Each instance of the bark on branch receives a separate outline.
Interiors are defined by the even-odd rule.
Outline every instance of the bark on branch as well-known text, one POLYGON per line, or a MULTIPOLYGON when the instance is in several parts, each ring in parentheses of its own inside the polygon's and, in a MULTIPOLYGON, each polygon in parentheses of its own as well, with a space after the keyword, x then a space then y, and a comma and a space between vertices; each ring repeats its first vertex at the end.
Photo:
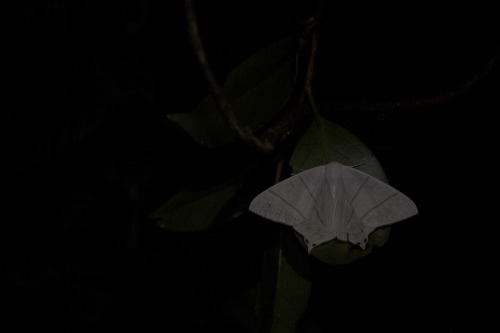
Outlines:
MULTIPOLYGON (((269 154, 273 152, 277 143, 281 142, 293 132, 297 124, 303 117, 303 109, 304 97, 307 90, 311 88, 312 76, 318 41, 318 31, 315 29, 312 36, 310 46, 310 52, 306 76, 303 88, 299 96, 298 107, 290 108, 284 116, 273 126, 267 129, 260 138, 256 137, 250 128, 240 124, 233 111, 232 105, 227 99, 212 70, 207 59, 199 33, 198 26, 194 11, 192 0, 185 0, 185 6, 189 37, 202 71, 209 86, 213 97, 225 120, 232 133, 235 137, 256 148, 263 153, 269 154)), ((322 6, 323 0, 319 0, 314 21, 316 26, 322 6)))
POLYGON ((185 5, 188 29, 188 33, 196 56, 200 65, 202 71, 209 86, 214 99, 229 127, 234 136, 251 145, 266 153, 272 152, 273 147, 267 143, 262 141, 254 135, 252 131, 247 127, 240 125, 238 119, 236 119, 232 106, 227 99, 222 89, 219 85, 211 68, 207 59, 199 33, 197 21, 194 12, 193 4, 191 0, 185 0, 185 5))

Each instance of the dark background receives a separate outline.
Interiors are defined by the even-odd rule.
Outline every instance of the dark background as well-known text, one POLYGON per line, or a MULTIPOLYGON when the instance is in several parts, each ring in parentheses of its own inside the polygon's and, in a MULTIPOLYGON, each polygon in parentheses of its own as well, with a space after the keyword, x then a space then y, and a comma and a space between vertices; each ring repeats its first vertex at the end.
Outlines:
MULTIPOLYGON (((64 332, 136 331, 213 332, 240 330, 252 311, 250 303, 258 279, 265 226, 245 218, 229 228, 190 234, 176 234, 161 229, 146 217, 175 192, 192 183, 202 182, 229 163, 225 151, 207 152, 195 146, 184 133, 166 121, 165 114, 192 110, 208 92, 185 34, 184 12, 181 2, 131 1, 81 1, 2 5, 3 39, 1 137, 1 161, 0 298, 2 325, 12 324, 10 333, 33 327, 64 332)), ((498 22, 492 10, 481 3, 411 2, 397 5, 382 1, 365 4, 340 1, 325 4, 313 88, 324 115, 346 127, 365 142, 380 160, 392 185, 411 197, 419 207, 420 215, 394 226, 387 246, 349 266, 330 267, 315 261, 309 326, 320 325, 325 332, 450 332, 463 331, 466 324, 481 325, 488 319, 489 300, 494 302, 495 227, 496 145, 499 75, 496 67, 461 95, 433 104, 430 99, 464 87, 494 54, 498 44, 498 22), (379 103, 376 112, 363 105, 379 103), (395 101, 402 101, 405 107, 391 108, 395 101)), ((195 2, 207 54, 219 79, 256 50, 291 33, 311 9, 307 2, 270 1, 195 2)))

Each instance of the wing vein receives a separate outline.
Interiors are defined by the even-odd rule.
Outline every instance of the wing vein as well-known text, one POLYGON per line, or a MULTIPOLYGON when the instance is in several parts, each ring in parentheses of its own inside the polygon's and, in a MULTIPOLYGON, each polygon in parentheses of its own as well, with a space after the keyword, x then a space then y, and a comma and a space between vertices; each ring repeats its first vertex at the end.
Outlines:
POLYGON ((269 189, 269 192, 274 195, 293 210, 297 212, 303 219, 305 222, 306 218, 294 205, 290 203, 277 193, 272 190, 269 189))
POLYGON ((363 219, 368 215, 379 207, 381 206, 392 198, 398 195, 399 193, 398 194, 397 192, 392 194, 377 204, 375 205, 370 209, 362 216, 361 215, 360 219, 363 219))
POLYGON ((301 176, 302 175, 298 174, 298 177, 302 183, 304 187, 314 203, 313 206, 314 212, 315 210, 316 215, 320 222, 323 226, 327 227, 326 223, 323 220, 318 210, 318 206, 317 202, 314 197, 312 193, 304 180, 301 176))
MULTIPOLYGON (((357 190, 349 202, 349 203, 351 206, 351 208, 354 201, 360 192, 361 190, 365 185, 368 182, 369 178, 370 177, 366 176, 364 181, 357 190)), ((351 212, 350 216, 346 225, 350 225, 354 216, 355 209, 352 209, 351 212)))

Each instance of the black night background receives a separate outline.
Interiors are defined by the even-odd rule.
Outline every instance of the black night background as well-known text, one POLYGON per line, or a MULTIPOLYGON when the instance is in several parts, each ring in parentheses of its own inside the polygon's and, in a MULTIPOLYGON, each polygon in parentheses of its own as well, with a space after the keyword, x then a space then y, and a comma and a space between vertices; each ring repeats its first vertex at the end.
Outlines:
MULTIPOLYGON (((147 216, 187 184, 205 184, 225 176, 227 169, 243 160, 238 152, 202 149, 164 115, 193 110, 209 91, 188 39, 183 1, 132 0, 118 1, 69 1, 2 4, 2 72, 0 214, 0 298, 2 331, 49 330, 53 332, 248 332, 253 320, 253 300, 259 280, 267 223, 247 217, 229 226, 192 233, 176 233, 161 228, 147 216)), ((367 4, 343 0, 324 2, 312 89, 321 112, 359 137, 378 157, 392 186, 409 196, 418 206, 420 215, 394 225, 387 245, 347 266, 332 266, 313 261, 313 283, 308 311, 301 322, 300 332, 447 332, 476 331, 490 318, 488 310, 495 301, 496 223, 496 140, 500 90, 498 14, 482 3, 372 1, 367 4)), ((206 54, 219 81, 233 68, 265 45, 296 32, 300 23, 312 14, 316 1, 216 1, 194 1, 206 54)), ((262 189, 271 184, 272 171, 260 180, 262 189)))

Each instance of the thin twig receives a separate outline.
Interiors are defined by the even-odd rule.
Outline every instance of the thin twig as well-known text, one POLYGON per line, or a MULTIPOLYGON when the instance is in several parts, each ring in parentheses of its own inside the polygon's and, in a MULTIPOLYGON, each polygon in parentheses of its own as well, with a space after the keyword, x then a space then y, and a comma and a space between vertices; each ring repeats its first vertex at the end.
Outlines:
POLYGON ((307 27, 307 32, 304 33, 304 36, 309 35, 309 31, 312 30, 309 52, 309 56, 307 64, 306 73, 301 91, 300 91, 297 103, 295 107, 289 109, 287 113, 273 126, 268 128, 264 133, 261 140, 273 146, 283 141, 299 127, 300 122, 304 120, 305 112, 304 104, 307 93, 311 90, 314 71, 315 59, 316 59, 319 34, 318 24, 320 19, 323 6, 323 0, 318 0, 316 9, 311 26, 307 27))
POLYGON ((286 155, 282 154, 278 156, 278 158, 275 171, 274 183, 272 184, 276 184, 280 182, 285 162, 285 156, 286 155))
POLYGON ((359 103, 347 102, 325 101, 326 104, 339 110, 349 111, 372 112, 382 112, 420 109, 445 104, 467 93, 470 89, 474 87, 484 80, 493 70, 498 64, 500 56, 500 47, 498 47, 491 58, 487 61, 472 75, 457 87, 439 95, 430 97, 387 102, 359 103))
POLYGON ((273 126, 267 129, 263 134, 259 140, 248 127, 241 126, 236 118, 231 105, 227 99, 222 89, 219 85, 209 64, 202 44, 194 11, 193 5, 191 0, 185 0, 185 6, 187 18, 188 31, 191 42, 199 63, 210 89, 216 103, 234 136, 259 150, 264 153, 269 154, 273 152, 277 144, 284 141, 297 127, 300 121, 304 116, 304 109, 303 105, 307 91, 311 89, 314 65, 316 57, 319 32, 316 28, 321 12, 323 4, 323 0, 319 0, 314 18, 313 27, 314 31, 311 38, 309 57, 303 87, 299 96, 298 106, 292 108, 273 126))
POLYGON ((307 91, 312 88, 312 81, 314 73, 314 68, 317 52, 318 43, 319 39, 319 32, 318 25, 320 18, 323 5, 323 0, 318 0, 315 16, 313 18, 313 22, 314 30, 311 39, 310 46, 310 50, 308 62, 303 87, 298 100, 298 105, 303 105, 304 103, 307 91))
POLYGON ((227 99, 222 89, 219 85, 211 68, 208 62, 199 33, 196 17, 195 17, 193 5, 191 0, 185 0, 185 6, 189 36, 195 53, 206 80, 211 90, 211 92, 216 103, 234 136, 265 153, 269 153, 273 151, 273 146, 258 139, 248 127, 241 126, 236 118, 231 105, 227 99))
POLYGON ((314 73, 314 65, 316 57, 317 51, 317 47, 319 34, 318 34, 317 29, 313 34, 311 40, 310 54, 309 56, 305 79, 304 82, 303 87, 298 100, 298 104, 303 105, 305 101, 306 94, 308 90, 311 90, 312 84, 312 80, 314 73))
MULTIPOLYGON (((319 38, 319 34, 318 23, 320 18, 323 5, 323 0, 318 0, 316 9, 311 26, 307 28, 308 30, 304 36, 309 35, 309 31, 312 30, 312 34, 309 49, 309 55, 303 85, 300 91, 296 106, 289 109, 287 113, 273 126, 267 129, 262 136, 262 140, 271 144, 274 146, 278 143, 283 141, 303 126, 303 122, 306 116, 305 100, 307 95, 311 94, 312 82, 319 38)), ((314 105, 312 105, 314 111, 317 111, 314 105)))

